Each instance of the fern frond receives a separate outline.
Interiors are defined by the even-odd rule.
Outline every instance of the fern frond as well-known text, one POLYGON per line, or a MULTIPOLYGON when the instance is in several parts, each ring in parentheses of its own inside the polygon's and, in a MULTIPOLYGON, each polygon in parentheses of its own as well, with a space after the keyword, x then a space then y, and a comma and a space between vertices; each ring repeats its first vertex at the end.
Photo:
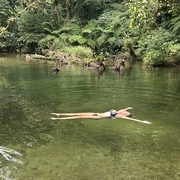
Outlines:
POLYGON ((70 37, 69 40, 71 43, 77 42, 81 39, 82 39, 84 38, 80 35, 74 35, 70 37))
POLYGON ((72 23, 73 24, 67 24, 69 23, 65 24, 62 28, 59 29, 59 34, 66 33, 73 33, 71 32, 78 34, 76 33, 80 32, 80 26, 76 24, 72 23))
POLYGON ((82 34, 91 34, 93 32, 89 29, 84 29, 82 32, 82 34))
POLYGON ((103 34, 97 39, 97 43, 99 47, 107 40, 107 35, 106 34, 103 34))
POLYGON ((56 37, 52 35, 47 35, 45 39, 48 41, 54 40, 56 37))
POLYGON ((54 30, 51 34, 55 35, 59 35, 59 30, 54 30))
POLYGON ((88 39, 87 41, 87 45, 91 47, 93 49, 95 49, 96 43, 97 42, 91 39, 88 39))
POLYGON ((63 27, 60 29, 59 30, 60 35, 62 33, 67 33, 71 31, 72 29, 69 25, 68 27, 66 26, 64 27, 63 27))
POLYGON ((108 38, 107 42, 111 43, 109 44, 112 45, 115 43, 116 39, 115 37, 112 37, 108 38))
POLYGON ((53 29, 54 28, 52 23, 50 22, 42 22, 42 26, 45 27, 43 29, 48 32, 51 33, 53 29))
POLYGON ((82 38, 78 40, 78 43, 81 45, 86 43, 87 41, 87 39, 86 38, 82 38))
POLYGON ((180 21, 178 22, 174 25, 173 32, 178 33, 180 32, 180 21))

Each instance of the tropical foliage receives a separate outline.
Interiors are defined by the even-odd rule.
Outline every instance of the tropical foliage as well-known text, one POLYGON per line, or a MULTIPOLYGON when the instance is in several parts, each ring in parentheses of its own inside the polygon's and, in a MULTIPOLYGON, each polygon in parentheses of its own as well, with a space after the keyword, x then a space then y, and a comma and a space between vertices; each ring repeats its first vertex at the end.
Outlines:
POLYGON ((98 56, 100 54, 105 56, 120 53, 127 53, 135 59, 142 59, 146 64, 154 66, 166 66, 178 64, 180 60, 180 17, 179 13, 180 9, 180 4, 179 0, 90 0, 31 0, 27 1, 23 0, 0 0, 0 51, 17 51, 27 53, 41 53, 44 49, 57 50, 68 52, 72 52, 72 54, 78 54, 82 51, 82 57, 87 56, 92 56, 95 52, 98 56))

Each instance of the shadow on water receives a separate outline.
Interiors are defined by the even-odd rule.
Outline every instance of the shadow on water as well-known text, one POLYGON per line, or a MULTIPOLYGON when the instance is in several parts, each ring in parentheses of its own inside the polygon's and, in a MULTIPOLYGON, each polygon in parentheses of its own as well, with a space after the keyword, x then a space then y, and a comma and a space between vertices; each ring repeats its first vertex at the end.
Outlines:
POLYGON ((0 173, 1 179, 3 171, 7 171, 6 179, 16 179, 20 180, 41 179, 57 180, 62 179, 84 179, 88 180, 101 179, 115 180, 124 179, 176 179, 180 178, 180 165, 179 161, 180 147, 180 132, 179 128, 180 122, 179 118, 180 114, 180 99, 179 95, 180 85, 180 73, 179 69, 169 69, 152 71, 143 67, 142 63, 136 63, 126 68, 123 74, 118 74, 110 70, 108 70, 101 74, 77 67, 66 66, 61 68, 60 72, 56 74, 51 70, 54 66, 54 62, 41 61, 34 60, 26 62, 25 57, 13 56, 11 57, 0 57, 0 129, 0 138, 1 146, 8 147, 20 152, 23 156, 19 158, 24 164, 9 162, 0 156, 0 173), (104 119, 99 121, 93 120, 59 121, 50 121, 51 112, 103 112, 113 108, 118 109, 127 107, 129 106, 133 107, 132 113, 134 118, 151 121, 153 125, 147 125, 121 119, 104 119))

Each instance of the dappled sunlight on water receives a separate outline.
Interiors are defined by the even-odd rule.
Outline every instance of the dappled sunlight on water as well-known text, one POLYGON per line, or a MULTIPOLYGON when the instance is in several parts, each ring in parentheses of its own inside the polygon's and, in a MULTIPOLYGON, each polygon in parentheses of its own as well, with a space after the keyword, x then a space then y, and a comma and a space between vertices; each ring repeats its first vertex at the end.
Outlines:
POLYGON ((61 67, 61 71, 57 74, 54 74, 51 69, 54 65, 54 62, 33 60, 29 62, 25 62, 25 57, 11 56, 13 57, 0 57, 0 129, 0 146, 8 147, 19 152, 23 155, 20 159, 24 164, 19 164, 8 161, 0 155, 0 175, 2 179, 6 172, 7 179, 27 180, 34 179, 38 180, 81 179, 91 180, 98 179, 106 180, 133 179, 165 179, 172 180, 180 178, 180 122, 179 118, 180 114, 180 99, 179 95, 180 89, 180 73, 179 69, 168 69, 152 71, 143 67, 141 63, 134 63, 131 68, 126 68, 123 74, 114 73, 113 71, 108 70, 102 74, 77 67, 61 67), (120 119, 84 120, 84 119, 73 121, 50 121, 51 112, 104 112, 110 109, 119 109, 132 106, 131 112, 134 118, 151 121, 152 125, 148 125, 120 119))

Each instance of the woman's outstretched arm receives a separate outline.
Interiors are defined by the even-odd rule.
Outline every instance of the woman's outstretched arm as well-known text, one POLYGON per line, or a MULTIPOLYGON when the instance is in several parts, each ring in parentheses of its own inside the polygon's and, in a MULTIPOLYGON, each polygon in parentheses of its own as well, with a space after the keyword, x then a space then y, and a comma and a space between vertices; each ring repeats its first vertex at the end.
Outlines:
POLYGON ((120 118, 134 121, 147 124, 151 124, 151 122, 147 121, 145 121, 141 120, 128 117, 120 116, 121 117, 117 117, 115 118, 120 118))

